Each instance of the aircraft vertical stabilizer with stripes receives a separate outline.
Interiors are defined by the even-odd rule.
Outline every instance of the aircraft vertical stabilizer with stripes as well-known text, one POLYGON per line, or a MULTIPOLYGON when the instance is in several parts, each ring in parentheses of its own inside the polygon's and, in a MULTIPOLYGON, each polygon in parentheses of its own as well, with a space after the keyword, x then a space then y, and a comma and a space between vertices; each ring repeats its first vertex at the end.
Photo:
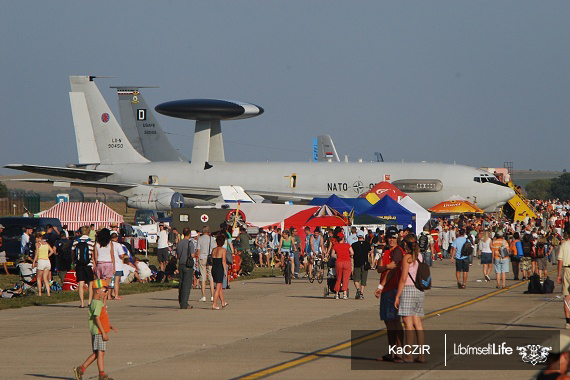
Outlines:
POLYGON ((313 140, 313 162, 340 162, 340 160, 332 139, 330 135, 321 135, 313 140))

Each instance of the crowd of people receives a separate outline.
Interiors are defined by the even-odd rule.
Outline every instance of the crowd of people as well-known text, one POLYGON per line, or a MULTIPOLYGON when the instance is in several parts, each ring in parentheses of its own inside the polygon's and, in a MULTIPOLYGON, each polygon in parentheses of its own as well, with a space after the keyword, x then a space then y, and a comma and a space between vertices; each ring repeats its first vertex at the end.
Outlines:
MULTIPOLYGON (((292 277, 298 278, 302 275, 311 279, 329 269, 334 276, 335 299, 348 299, 348 289, 351 280, 356 290, 355 299, 363 300, 369 271, 374 268, 380 275, 379 283, 373 294, 380 299, 380 319, 385 323, 389 343, 396 346, 426 344, 423 324, 425 293, 416 281, 420 265, 432 266, 434 262, 448 260, 454 264, 457 289, 466 289, 474 264, 481 268, 481 281, 494 284, 496 289, 508 288, 507 280, 524 281, 534 277, 542 283, 547 280, 550 269, 558 269, 557 282, 564 285, 566 329, 570 327, 570 203, 557 201, 541 202, 532 202, 539 216, 515 222, 493 215, 462 216, 452 219, 441 218, 430 221, 417 236, 411 227, 400 229, 390 227, 385 230, 356 227, 327 229, 303 227, 301 235, 295 227, 284 230, 276 226, 266 230, 261 228, 253 238, 241 227, 238 234, 230 225, 222 224, 217 232, 205 227, 200 231, 185 229, 181 232, 160 223, 158 237, 158 270, 166 282, 175 278, 180 282, 178 300, 181 309, 191 309, 189 302, 191 290, 200 288, 198 302, 206 302, 208 288, 213 311, 228 307, 224 293, 229 287, 230 268, 237 255, 242 263, 240 274, 249 274, 255 267, 290 268, 292 277)), ((46 284, 46 294, 50 296, 50 284, 57 273, 62 279, 73 266, 79 283, 80 307, 85 307, 83 288, 89 288, 88 306, 94 300, 120 300, 119 284, 135 281, 146 282, 152 277, 152 271, 147 263, 131 255, 128 249, 120 243, 116 225, 96 231, 93 226, 83 226, 73 237, 65 228, 61 232, 49 225, 44 233, 34 233, 33 229, 26 228, 21 239, 22 255, 27 266, 36 267, 39 295, 46 284)), ((425 362, 425 356, 398 355, 391 353, 377 359, 382 361, 401 362, 425 362)), ((75 370, 82 373, 93 358, 89 358, 85 365, 75 370)))

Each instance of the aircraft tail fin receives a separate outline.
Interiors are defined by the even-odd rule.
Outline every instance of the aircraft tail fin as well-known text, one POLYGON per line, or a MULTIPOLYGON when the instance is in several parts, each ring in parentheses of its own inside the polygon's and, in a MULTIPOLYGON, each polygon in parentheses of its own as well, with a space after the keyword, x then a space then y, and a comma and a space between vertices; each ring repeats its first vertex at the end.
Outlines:
POLYGON ((83 164, 102 163, 140 163, 148 161, 134 149, 121 128, 93 80, 96 77, 88 76, 70 76, 70 82, 71 86, 70 99, 75 128, 79 162, 83 164))
POLYGON ((179 153, 172 145, 156 119, 152 109, 148 105, 140 92, 140 88, 149 88, 138 86, 112 86, 117 89, 119 109, 122 129, 135 150, 151 161, 188 161, 188 159, 179 153))
POLYGON ((336 162, 340 162, 340 160, 332 139, 330 135, 321 135, 316 138, 316 147, 314 142, 313 150, 316 155, 313 159, 315 161, 323 162, 329 161, 336 162))

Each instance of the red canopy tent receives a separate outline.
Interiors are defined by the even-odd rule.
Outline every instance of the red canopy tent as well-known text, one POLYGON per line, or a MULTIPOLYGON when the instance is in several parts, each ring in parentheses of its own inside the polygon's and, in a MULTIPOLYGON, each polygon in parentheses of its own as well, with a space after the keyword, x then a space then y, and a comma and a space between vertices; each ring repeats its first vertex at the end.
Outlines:
POLYGON ((385 181, 377 183, 370 191, 359 196, 367 199, 370 203, 374 204, 382 198, 387 195, 389 196, 397 202, 406 197, 408 195, 403 192, 390 183, 385 181))
POLYGON ((327 227, 346 226, 350 224, 348 221, 341 217, 337 216, 322 216, 318 217, 315 217, 308 220, 303 226, 314 227, 325 226, 327 227))
POLYGON ((284 229, 290 229, 291 227, 295 227, 299 230, 302 229, 306 222, 312 217, 314 213, 318 211, 320 207, 316 206, 311 208, 301 211, 295 214, 284 220, 284 229))
POLYGON ((88 226, 93 223, 96 229, 104 227, 108 227, 112 224, 119 224, 123 222, 123 216, 113 210, 103 203, 99 202, 61 202, 48 209, 38 214, 42 217, 51 217, 60 219, 62 225, 68 225, 69 230, 76 230, 83 226, 88 226))
POLYGON ((326 205, 321 206, 308 209, 300 212, 284 220, 284 225, 286 229, 293 227, 300 231, 306 226, 312 227, 323 226, 329 227, 338 226, 345 226, 351 224, 342 214, 326 205))

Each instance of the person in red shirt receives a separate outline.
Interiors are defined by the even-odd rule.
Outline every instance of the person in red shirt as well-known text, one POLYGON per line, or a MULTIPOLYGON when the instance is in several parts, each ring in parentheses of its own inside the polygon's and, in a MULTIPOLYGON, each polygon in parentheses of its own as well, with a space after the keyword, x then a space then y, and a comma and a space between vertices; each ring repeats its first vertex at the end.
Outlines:
POLYGON ((433 260, 437 260, 439 258, 441 262, 443 259, 442 253, 440 248, 439 239, 439 231, 436 229, 432 229, 430 233, 434 241, 433 251, 432 252, 433 260))
MULTIPOLYGON (((403 343, 403 329, 400 317, 394 304, 401 275, 401 263, 404 256, 404 251, 398 244, 398 234, 397 230, 389 229, 386 234, 387 244, 384 249, 382 257, 377 266, 377 270, 381 275, 379 285, 375 292, 376 298, 380 298, 380 319, 385 323, 387 331, 389 345, 401 347, 403 343)), ((380 361, 386 361, 403 362, 402 358, 395 355, 388 354, 377 359, 380 361)))
POLYGON ((348 298, 347 291, 352 271, 352 266, 351 259, 354 254, 352 247, 347 243, 343 233, 339 233, 337 236, 338 243, 333 244, 331 254, 336 256, 336 263, 335 267, 336 273, 336 283, 334 289, 336 294, 335 299, 339 299, 339 293, 342 284, 343 299, 347 300, 348 298))

